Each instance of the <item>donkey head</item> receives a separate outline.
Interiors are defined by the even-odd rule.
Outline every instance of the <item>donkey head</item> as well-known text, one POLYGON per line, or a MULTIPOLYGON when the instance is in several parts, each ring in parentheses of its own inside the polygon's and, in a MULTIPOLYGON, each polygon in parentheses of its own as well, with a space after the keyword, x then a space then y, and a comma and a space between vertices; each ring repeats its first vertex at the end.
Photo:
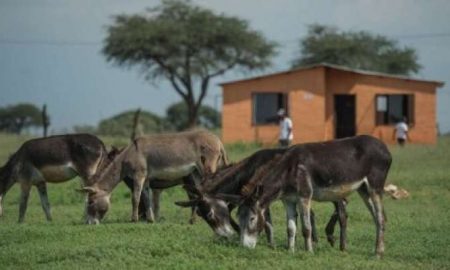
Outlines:
POLYGON ((113 147, 111 151, 108 154, 108 162, 104 164, 99 173, 94 175, 90 180, 94 184, 84 187, 81 191, 87 194, 86 213, 86 224, 99 224, 108 210, 110 205, 110 199, 111 193, 114 188, 120 181, 121 172, 124 148, 119 150, 113 147))
POLYGON ((196 213, 204 219, 217 235, 224 237, 230 237, 234 232, 231 225, 230 220, 230 212, 228 207, 227 198, 225 198, 220 195, 210 196, 212 195, 205 194, 197 189, 191 187, 191 195, 194 195, 192 200, 183 202, 175 202, 176 205, 183 207, 196 207, 196 213))
POLYGON ((256 187, 252 194, 245 198, 241 199, 241 203, 238 209, 238 215, 240 231, 241 244, 246 247, 250 248, 254 248, 256 246, 258 235, 263 231, 265 223, 265 212, 266 208, 261 206, 258 199, 262 193, 262 187, 256 187))
POLYGON ((87 193, 86 212, 86 224, 99 224, 108 210, 110 205, 110 197, 111 193, 100 189, 94 185, 95 186, 87 186, 82 189, 82 191, 87 193))

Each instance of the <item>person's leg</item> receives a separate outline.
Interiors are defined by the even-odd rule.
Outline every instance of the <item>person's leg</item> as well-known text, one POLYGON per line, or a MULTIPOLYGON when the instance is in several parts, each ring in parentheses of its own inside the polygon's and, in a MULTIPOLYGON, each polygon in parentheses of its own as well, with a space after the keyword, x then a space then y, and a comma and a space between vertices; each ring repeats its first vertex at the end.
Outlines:
POLYGON ((289 146, 289 140, 281 139, 279 141, 279 145, 281 148, 285 148, 289 146))

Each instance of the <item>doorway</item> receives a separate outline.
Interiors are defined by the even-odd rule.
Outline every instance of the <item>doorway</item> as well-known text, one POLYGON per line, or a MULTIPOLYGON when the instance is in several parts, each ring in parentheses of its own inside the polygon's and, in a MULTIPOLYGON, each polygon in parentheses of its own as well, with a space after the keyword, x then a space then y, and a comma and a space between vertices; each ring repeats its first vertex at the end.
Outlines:
POLYGON ((335 130, 335 138, 341 138, 348 137, 356 135, 356 114, 355 95, 335 95, 334 98, 335 117, 336 121, 335 130))

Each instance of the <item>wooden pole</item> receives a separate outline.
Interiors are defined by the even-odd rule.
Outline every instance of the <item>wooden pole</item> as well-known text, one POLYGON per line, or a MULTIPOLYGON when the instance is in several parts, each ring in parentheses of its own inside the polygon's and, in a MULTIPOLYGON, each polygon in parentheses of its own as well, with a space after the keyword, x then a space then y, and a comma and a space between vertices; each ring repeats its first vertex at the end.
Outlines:
POLYGON ((47 134, 48 128, 50 124, 49 117, 47 113, 47 108, 46 104, 43 105, 42 114, 42 121, 43 133, 43 137, 47 137, 47 134))

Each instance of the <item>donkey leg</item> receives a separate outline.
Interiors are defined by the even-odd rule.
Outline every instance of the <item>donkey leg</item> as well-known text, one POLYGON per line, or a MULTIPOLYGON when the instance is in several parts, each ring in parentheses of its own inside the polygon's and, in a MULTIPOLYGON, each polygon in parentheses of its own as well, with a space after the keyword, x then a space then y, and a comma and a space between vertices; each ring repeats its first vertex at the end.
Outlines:
POLYGON ((334 234, 334 230, 339 217, 338 210, 338 206, 337 202, 333 202, 334 206, 335 206, 335 210, 330 218, 325 230, 327 237, 327 239, 331 246, 334 247, 335 239, 334 234))
POLYGON ((132 196, 132 216, 131 218, 132 222, 137 222, 139 219, 139 206, 141 194, 145 181, 145 177, 136 177, 134 180, 134 186, 132 196))
POLYGON ((3 204, 4 198, 6 194, 13 185, 14 185, 15 181, 12 181, 10 180, 6 183, 4 183, 0 184, 0 217, 3 216, 3 204), (1 186, 2 184, 6 186, 1 186))
MULTIPOLYGON (((196 216, 197 206, 195 205, 193 206, 191 206, 191 216, 189 220, 189 224, 195 224, 197 215, 196 216)), ((194 195, 189 192, 187 192, 187 193, 189 200, 195 200, 195 195, 194 195)))
POLYGON ((378 248, 378 240, 379 232, 378 234, 379 229, 378 220, 376 213, 375 205, 373 200, 369 194, 367 188, 360 188, 358 191, 359 194, 363 200, 372 216, 375 224, 377 233, 376 246, 376 251, 378 248))
POLYGON ((293 252, 295 250, 295 246, 296 226, 296 218, 297 214, 296 207, 297 203, 288 201, 283 201, 286 209, 287 225, 288 245, 288 249, 293 252))
POLYGON ((374 204, 375 209, 376 223, 377 228, 376 243, 376 254, 378 258, 382 257, 384 253, 384 232, 385 228, 384 213, 382 202, 382 198, 381 194, 375 193, 375 192, 371 194, 371 198, 374 204))
POLYGON ((265 231, 267 239, 268 242, 271 247, 273 247, 275 246, 274 241, 273 228, 271 215, 270 208, 267 208, 264 214, 265 216, 265 231))
MULTIPOLYGON (((146 216, 147 208, 146 201, 150 200, 148 198, 149 196, 148 191, 145 190, 145 188, 143 188, 139 205, 139 214, 140 218, 147 219, 148 219, 147 214, 146 216)), ((134 189, 134 181, 132 178, 128 177, 124 177, 123 181, 130 190, 132 193, 134 189)))
POLYGON ((163 189, 152 189, 152 207, 155 218, 156 222, 157 221, 161 218, 160 215, 160 201, 162 190, 163 189))
POLYGON ((139 212, 144 212, 143 218, 147 220, 147 222, 153 223, 155 221, 154 214, 150 200, 150 199, 152 192, 149 186, 149 182, 148 179, 144 185, 143 190, 141 194, 141 201, 139 205, 139 212))
POLYGON ((316 226, 315 219, 315 214, 313 210, 311 208, 310 213, 310 217, 312 232, 311 231, 312 236, 312 240, 314 243, 318 243, 318 238, 316 226))
POLYGON ((305 244, 305 250, 311 252, 313 252, 312 245, 312 232, 310 214, 310 208, 311 202, 310 198, 301 198, 300 200, 300 204, 302 227, 302 233, 304 238, 305 244))
POLYGON ((339 216, 340 234, 340 249, 341 251, 345 251, 346 249, 346 239, 347 219, 347 215, 346 211, 345 204, 344 200, 340 200, 339 202, 336 202, 336 208, 339 216))
POLYGON ((31 186, 31 184, 26 183, 22 183, 21 186, 20 207, 19 205, 19 218, 18 222, 21 223, 23 223, 29 197, 31 186))
POLYGON ((41 182, 37 184, 37 187, 41 203, 43 210, 46 216, 47 221, 52 221, 50 205, 48 198, 46 183, 45 182, 41 182))

